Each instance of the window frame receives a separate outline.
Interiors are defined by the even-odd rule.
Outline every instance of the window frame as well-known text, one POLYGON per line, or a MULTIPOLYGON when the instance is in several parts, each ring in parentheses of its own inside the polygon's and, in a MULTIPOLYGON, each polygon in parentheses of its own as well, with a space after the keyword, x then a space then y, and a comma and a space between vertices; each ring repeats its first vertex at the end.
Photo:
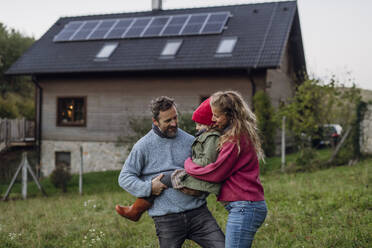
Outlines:
POLYGON ((62 161, 58 161, 58 155, 61 154, 61 155, 64 154, 66 155, 67 153, 69 157, 69 163, 67 164, 67 168, 70 169, 71 169, 71 151, 55 151, 55 168, 56 168, 60 165, 58 164, 62 161))
POLYGON ((183 39, 170 39, 172 40, 167 40, 161 52, 160 57, 161 58, 175 58, 178 53, 180 50, 183 43, 183 39), (175 49, 174 53, 170 53, 164 54, 164 53, 166 49, 171 43, 178 43, 178 47, 175 49))
POLYGON ((118 48, 119 44, 118 42, 105 42, 101 48, 95 56, 95 61, 107 61, 115 51, 118 48), (110 50, 108 52, 107 56, 99 56, 108 46, 112 46, 113 44, 113 48, 110 50))
POLYGON ((56 126, 59 127, 86 127, 87 125, 87 97, 85 96, 57 96, 56 103, 56 126), (63 123, 62 121, 62 117, 60 113, 63 112, 59 110, 61 110, 62 106, 60 106, 60 100, 64 100, 62 99, 83 99, 83 121, 82 123, 78 122, 71 122, 63 123))
POLYGON ((238 37, 234 36, 225 36, 227 37, 222 37, 222 38, 219 43, 215 53, 217 56, 221 56, 232 55, 233 52, 236 46, 238 39, 238 37), (234 40, 234 42, 228 50, 229 51, 223 51, 226 50, 227 49, 222 50, 223 43, 230 40, 234 40), (220 51, 221 49, 222 51, 220 51))

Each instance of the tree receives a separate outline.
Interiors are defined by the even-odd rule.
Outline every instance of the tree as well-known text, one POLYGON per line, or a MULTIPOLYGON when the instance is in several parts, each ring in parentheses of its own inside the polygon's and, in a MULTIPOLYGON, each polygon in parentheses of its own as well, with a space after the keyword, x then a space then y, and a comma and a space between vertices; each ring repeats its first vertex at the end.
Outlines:
POLYGON ((10 67, 34 42, 34 38, 25 36, 13 29, 8 30, 4 24, 0 23, 0 98, 4 99, 0 103, 8 103, 12 102, 17 106, 11 112, 13 114, 5 113, 8 106, 0 106, 0 109, 3 109, 2 114, 0 112, 0 118, 9 117, 15 118, 21 115, 29 119, 33 114, 33 104, 32 104, 34 92, 34 87, 31 81, 30 77, 15 77, 11 78, 5 76, 5 73, 10 67))
POLYGON ((344 131, 355 122, 356 114, 356 106, 360 99, 360 91, 354 85, 350 88, 346 88, 343 84, 339 83, 333 76, 327 84, 323 84, 319 79, 308 79, 298 87, 295 96, 290 100, 289 104, 285 105, 281 110, 281 114, 287 117, 288 123, 288 127, 294 136, 300 151, 300 155, 298 160, 298 164, 307 165, 311 163, 314 153, 311 141, 318 138, 322 138, 321 133, 322 127, 326 124, 337 123, 342 124, 344 131))
POLYGON ((253 99, 255 112, 258 122, 258 128, 260 131, 260 137, 262 141, 262 147, 264 151, 266 156, 270 157, 275 155, 275 136, 277 127, 277 123, 275 120, 275 112, 274 108, 271 103, 270 98, 266 92, 262 91, 258 91, 255 95, 253 99))

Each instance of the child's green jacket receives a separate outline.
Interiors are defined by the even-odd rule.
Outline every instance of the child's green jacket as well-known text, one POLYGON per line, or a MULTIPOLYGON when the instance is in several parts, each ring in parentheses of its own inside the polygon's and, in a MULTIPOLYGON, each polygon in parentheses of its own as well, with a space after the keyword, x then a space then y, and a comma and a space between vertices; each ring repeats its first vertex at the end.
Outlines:
MULTIPOLYGON (((192 158, 193 162, 200 165, 204 167, 209 164, 215 162, 218 156, 218 148, 219 138, 221 134, 218 130, 212 130, 211 131, 207 131, 199 135, 195 140, 192 145, 192 158)), ((202 191, 204 191, 218 195, 220 190, 221 185, 216 183, 212 183, 205 181, 200 180, 188 175, 186 175, 182 181, 181 184, 185 187, 202 191)))

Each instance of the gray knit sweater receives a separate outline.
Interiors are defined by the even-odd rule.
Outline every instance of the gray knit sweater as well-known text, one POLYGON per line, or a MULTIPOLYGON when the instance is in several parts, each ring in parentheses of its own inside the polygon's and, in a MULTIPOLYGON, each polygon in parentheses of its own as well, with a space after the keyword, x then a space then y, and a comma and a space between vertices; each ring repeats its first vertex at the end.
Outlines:
MULTIPOLYGON (((118 179, 120 186, 131 194, 137 197, 147 197, 151 195, 151 180, 158 175, 165 172, 184 168, 184 161, 191 156, 191 146, 195 138, 182 130, 178 129, 177 137, 171 139, 158 136, 153 130, 150 131, 136 143, 125 162, 118 179)), ((205 204, 205 197, 196 198, 185 194, 175 189, 170 188, 163 191, 161 195, 156 198, 152 207, 148 212, 150 216, 160 216, 172 213, 178 213, 197 208, 205 204)))

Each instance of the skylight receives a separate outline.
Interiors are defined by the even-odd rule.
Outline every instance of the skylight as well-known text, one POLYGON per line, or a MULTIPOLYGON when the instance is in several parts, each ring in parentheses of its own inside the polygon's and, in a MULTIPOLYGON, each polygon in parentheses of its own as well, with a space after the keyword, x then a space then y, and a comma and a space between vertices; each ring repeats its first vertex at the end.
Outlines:
POLYGON ((172 57, 174 57, 177 53, 182 43, 182 40, 168 40, 162 51, 161 56, 172 57))
POLYGON ((118 44, 119 43, 105 43, 99 52, 97 53, 96 58, 97 59, 105 59, 109 58, 116 48, 117 48, 118 44))
POLYGON ((237 41, 237 37, 225 37, 221 40, 216 52, 218 54, 231 54, 234 49, 235 46, 237 41))

